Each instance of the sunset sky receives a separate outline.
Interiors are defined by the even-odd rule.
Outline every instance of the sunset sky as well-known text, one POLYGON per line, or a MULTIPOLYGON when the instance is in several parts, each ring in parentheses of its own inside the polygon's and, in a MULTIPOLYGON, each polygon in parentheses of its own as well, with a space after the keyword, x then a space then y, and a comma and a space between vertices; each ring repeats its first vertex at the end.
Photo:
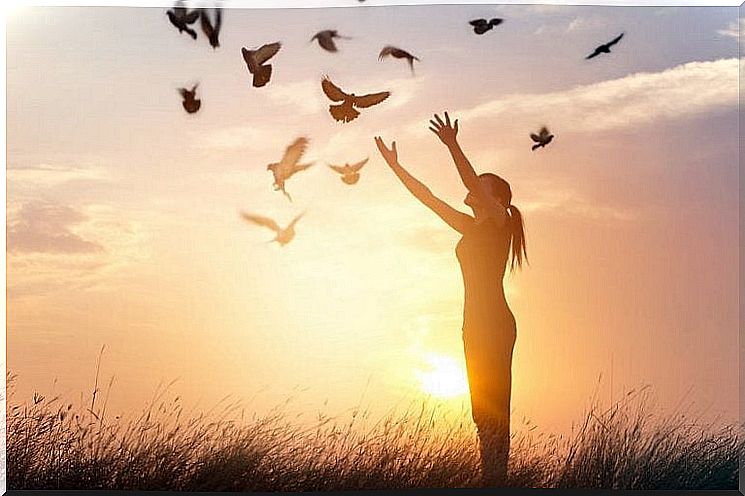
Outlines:
POLYGON ((463 404, 462 283, 454 251, 458 235, 412 198, 376 153, 373 136, 396 139, 401 163, 452 205, 466 212, 465 191, 445 149, 427 129, 428 118, 444 109, 460 119, 460 141, 478 172, 496 172, 512 183, 513 203, 524 211, 530 266, 504 280, 519 327, 514 359, 513 404, 515 418, 526 417, 547 430, 564 431, 581 416, 595 390, 605 403, 631 389, 650 384, 665 409, 685 400, 706 414, 736 421, 738 400, 738 25, 737 8, 512 6, 419 6, 382 8, 357 6, 336 9, 226 10, 220 48, 213 51, 201 33, 195 42, 169 25, 164 8, 19 8, 7 24, 8 369, 17 375, 18 395, 55 392, 74 398, 91 393, 99 349, 105 345, 100 377, 115 377, 108 408, 122 412, 143 407, 161 383, 178 380, 172 388, 192 403, 210 406, 229 394, 262 411, 292 396, 301 407, 337 411, 361 404, 383 412, 435 392, 435 399, 457 408, 463 404), (350 93, 390 90, 393 96, 347 125, 333 122, 319 84, 325 73, 350 93), (293 203, 274 190, 266 164, 280 160, 285 147, 301 135, 311 139, 306 157, 317 165, 287 182, 293 203), (281 40, 270 85, 254 89, 239 50, 281 40), (284 224, 305 210, 294 241, 282 248, 271 242, 272 232, 240 221, 240 209, 270 216, 284 224), (371 157, 357 186, 346 186, 325 164, 357 161, 371 157), (391 43, 420 57, 414 77, 402 60, 377 61, 377 52, 391 43), (203 107, 195 116, 184 113, 176 88, 198 82, 203 107), (307 41, 322 28, 350 36, 333 55, 307 41), (547 148, 531 153, 528 134, 547 124, 557 137, 547 148), (470 31, 469 18, 505 17, 504 24, 481 37, 470 31), (584 61, 595 46, 626 32, 611 54, 584 61))

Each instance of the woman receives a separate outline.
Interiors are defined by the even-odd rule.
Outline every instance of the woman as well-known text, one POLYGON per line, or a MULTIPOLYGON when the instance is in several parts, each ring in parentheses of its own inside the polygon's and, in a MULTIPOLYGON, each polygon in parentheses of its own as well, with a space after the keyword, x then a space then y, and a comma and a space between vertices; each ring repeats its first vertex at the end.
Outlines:
POLYGON ((462 235, 456 247, 456 253, 461 269, 465 288, 463 337, 473 416, 477 428, 480 444, 482 476, 486 486, 502 485, 506 480, 510 438, 509 429, 512 354, 516 336, 516 322, 505 298, 502 284, 507 263, 512 270, 521 266, 526 253, 522 217, 519 211, 511 202, 512 196, 509 184, 495 174, 476 174, 457 141, 458 119, 452 124, 446 111, 443 120, 436 114, 430 128, 448 148, 461 178, 468 191, 464 203, 474 211, 472 216, 460 212, 433 195, 427 187, 411 175, 399 164, 395 140, 389 149, 379 136, 375 138, 378 149, 392 170, 413 195, 462 235))

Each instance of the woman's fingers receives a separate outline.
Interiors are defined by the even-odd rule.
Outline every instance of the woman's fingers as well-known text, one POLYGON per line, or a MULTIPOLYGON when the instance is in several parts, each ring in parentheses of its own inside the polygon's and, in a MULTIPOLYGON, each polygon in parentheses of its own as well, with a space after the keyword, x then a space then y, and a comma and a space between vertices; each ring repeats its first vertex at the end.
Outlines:
POLYGON ((440 127, 444 127, 445 125, 444 123, 439 116, 440 115, 435 114, 434 116, 436 120, 440 127))
POLYGON ((442 126, 433 120, 428 121, 430 122, 431 126, 438 130, 439 130, 443 127, 442 126))
POLYGON ((434 134, 439 135, 439 134, 438 130, 430 126, 428 129, 434 133, 434 134))
POLYGON ((453 127, 453 129, 457 132, 459 128, 458 123, 458 119, 455 119, 453 127))
POLYGON ((449 127, 451 127, 451 122, 447 111, 444 112, 446 126, 449 127))
POLYGON ((388 150, 385 144, 382 139, 383 138, 377 137, 376 136, 375 141, 377 146, 380 152, 384 157, 387 152, 388 152, 388 150))

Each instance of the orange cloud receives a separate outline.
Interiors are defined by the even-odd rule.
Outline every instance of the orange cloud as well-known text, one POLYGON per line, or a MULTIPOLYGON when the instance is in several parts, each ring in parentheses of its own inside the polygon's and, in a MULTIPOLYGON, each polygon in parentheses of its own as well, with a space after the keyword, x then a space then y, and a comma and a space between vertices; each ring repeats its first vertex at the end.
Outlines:
POLYGON ((75 228, 86 220, 86 216, 80 211, 68 206, 41 202, 25 203, 21 208, 16 211, 9 222, 7 235, 8 251, 12 253, 95 253, 103 251, 103 247, 94 241, 86 239, 74 232, 75 228))

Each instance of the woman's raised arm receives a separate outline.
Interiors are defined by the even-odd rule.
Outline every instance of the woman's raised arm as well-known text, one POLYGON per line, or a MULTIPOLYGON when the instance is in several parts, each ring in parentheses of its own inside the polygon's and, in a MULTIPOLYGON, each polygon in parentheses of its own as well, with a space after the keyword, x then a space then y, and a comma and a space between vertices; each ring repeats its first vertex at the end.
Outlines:
POLYGON ((501 219, 505 216, 504 208, 496 204, 495 200, 483 186, 472 166, 470 162, 465 155, 457 140, 458 126, 458 118, 451 124, 448 113, 444 112, 445 122, 436 114, 433 120, 429 120, 431 125, 429 129, 448 147, 462 181, 468 190, 470 192, 478 198, 480 204, 482 204, 490 216, 501 219))
POLYGON ((462 234, 466 230, 473 220, 472 217, 453 208, 433 194, 429 188, 414 177, 399 164, 395 140, 391 145, 391 149, 387 147, 380 137, 376 137, 375 142, 381 154, 389 166, 404 185, 416 198, 433 211, 451 227, 462 234))

